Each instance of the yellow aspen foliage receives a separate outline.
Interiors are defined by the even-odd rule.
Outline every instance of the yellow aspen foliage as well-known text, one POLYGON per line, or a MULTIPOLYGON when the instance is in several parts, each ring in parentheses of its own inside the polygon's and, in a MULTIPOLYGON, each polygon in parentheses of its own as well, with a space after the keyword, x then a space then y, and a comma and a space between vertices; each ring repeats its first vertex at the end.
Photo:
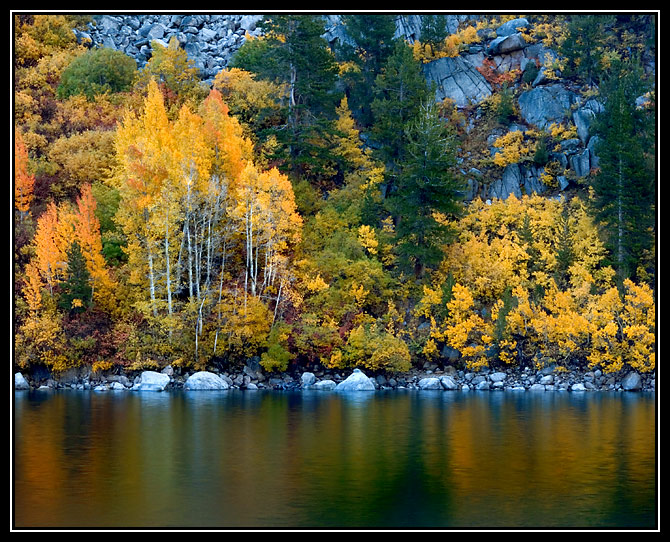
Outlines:
POLYGON ((323 280, 320 273, 315 276, 311 278, 306 278, 305 285, 308 291, 312 293, 319 292, 328 288, 328 284, 323 280))
POLYGON ((472 26, 468 26, 454 33, 449 34, 442 42, 435 45, 435 48, 428 43, 422 44, 417 40, 412 43, 412 51, 414 59, 421 62, 426 63, 445 57, 454 57, 459 55, 466 45, 480 42, 481 38, 477 32, 477 28, 472 26))
MULTIPOLYGON (((257 80, 253 73, 237 68, 220 70, 215 77, 212 86, 222 97, 235 115, 239 117, 244 123, 261 128, 261 118, 268 119, 279 115, 279 104, 281 99, 286 95, 286 91, 280 86, 265 80, 257 80), (271 116, 267 112, 272 112, 271 116)), ((268 123, 265 119, 262 123, 268 123)))
POLYGON ((559 291, 553 281, 545 293, 542 303, 542 308, 536 311, 532 322, 540 344, 540 352, 545 360, 561 362, 578 357, 586 346, 588 341, 590 326, 584 310, 583 302, 570 291, 559 291))
POLYGON ((575 125, 571 124, 566 125, 562 123, 552 123, 548 129, 550 134, 552 138, 560 142, 566 140, 570 139, 574 139, 578 137, 577 131, 575 125))
POLYGON ((372 255, 376 255, 378 251, 378 247, 379 243, 376 237, 375 230, 371 227, 367 225, 361 225, 358 230, 358 239, 360 244, 372 255))
POLYGON ((450 346, 460 352, 463 359, 468 369, 477 369, 488 366, 487 349, 493 342, 491 325, 485 321, 475 310, 475 302, 471 292, 467 286, 456 283, 452 290, 452 299, 446 304, 449 312, 442 330, 431 330, 431 336, 444 341, 450 346))
POLYGON ((628 278, 624 283, 624 295, 622 300, 617 289, 613 287, 600 296, 595 298, 590 308, 591 329, 593 346, 588 358, 590 366, 602 368, 606 372, 618 371, 627 366, 641 372, 648 372, 655 369, 655 303, 651 289, 645 285, 636 285, 628 278))
POLYGON ((423 295, 414 311, 415 316, 430 318, 432 314, 433 307, 438 306, 442 304, 443 293, 441 287, 433 288, 427 285, 423 285, 423 295))
POLYGON ((22 368, 26 368, 39 364, 56 371, 67 368, 67 361, 63 353, 66 349, 66 342, 59 315, 52 310, 46 310, 33 317, 28 319, 21 327, 15 338, 14 352, 17 365, 22 368))
POLYGON ((346 161, 351 169, 355 169, 367 167, 371 161, 369 149, 364 149, 360 135, 348 105, 348 100, 345 95, 336 109, 337 119, 335 123, 336 134, 333 139, 336 154, 346 161))
POLYGON ((36 316, 42 305, 42 282, 37 265, 31 262, 26 265, 25 280, 25 284, 22 292, 28 306, 28 308, 32 317, 36 316))

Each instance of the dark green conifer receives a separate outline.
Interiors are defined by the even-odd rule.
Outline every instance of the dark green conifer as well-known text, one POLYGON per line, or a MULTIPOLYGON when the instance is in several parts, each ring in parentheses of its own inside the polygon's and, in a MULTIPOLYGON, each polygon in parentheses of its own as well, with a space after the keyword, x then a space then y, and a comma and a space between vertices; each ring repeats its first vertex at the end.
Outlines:
POLYGON ((599 138, 595 151, 599 161, 599 171, 592 177, 591 184, 594 194, 594 209, 596 218, 601 222, 619 280, 634 277, 645 253, 652 250, 654 245, 655 211, 656 200, 654 171, 649 156, 654 154, 654 133, 651 110, 645 107, 638 107, 635 102, 644 92, 642 73, 637 64, 630 62, 616 63, 600 88, 604 99, 604 110, 597 118, 594 132, 599 138))
POLYGON ((90 282, 90 274, 86 266, 86 262, 79 243, 75 240, 70 246, 67 252, 68 259, 67 266, 66 279, 62 285, 61 292, 59 299, 59 307, 64 310, 74 313, 83 312, 90 306, 92 297, 92 288, 90 282))
POLYGON ((409 123, 405 132, 404 161, 399 171, 394 192, 389 197, 389 206, 395 219, 398 249, 402 265, 407 269, 412 268, 416 277, 422 277, 427 267, 433 267, 442 260, 444 246, 451 240, 451 229, 438 217, 449 218, 458 214, 461 209, 460 202, 463 185, 455 173, 456 155, 455 137, 452 130, 437 114, 437 106, 432 102, 423 107, 413 122, 409 123))

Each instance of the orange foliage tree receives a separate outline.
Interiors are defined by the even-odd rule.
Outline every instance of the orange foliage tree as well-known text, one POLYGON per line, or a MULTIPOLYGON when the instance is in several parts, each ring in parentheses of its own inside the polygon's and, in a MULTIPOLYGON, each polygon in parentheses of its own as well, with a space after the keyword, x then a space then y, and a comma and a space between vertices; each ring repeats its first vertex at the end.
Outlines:
POLYGON ((33 189, 34 189, 35 177, 29 170, 28 165, 28 152, 20 130, 16 129, 14 139, 15 161, 14 170, 15 174, 14 181, 14 197, 15 207, 19 213, 19 218, 21 222, 29 212, 31 204, 34 198, 33 189))

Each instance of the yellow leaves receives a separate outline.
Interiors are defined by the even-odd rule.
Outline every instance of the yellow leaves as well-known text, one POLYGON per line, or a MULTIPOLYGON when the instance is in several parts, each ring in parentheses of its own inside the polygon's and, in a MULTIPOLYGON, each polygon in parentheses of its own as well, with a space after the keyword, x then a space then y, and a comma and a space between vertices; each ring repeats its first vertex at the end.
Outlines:
POLYGON ((561 123, 552 123, 549 127, 549 131, 552 137, 553 138, 560 141, 569 139, 573 139, 578 137, 576 128, 573 124, 565 125, 561 123))
POLYGON ((531 153, 531 146, 525 144, 523 132, 516 130, 499 137, 495 141, 493 146, 500 150, 494 154, 493 161, 497 166, 504 167, 510 164, 520 162, 523 158, 528 157, 531 153))
POLYGON ((486 322, 474 309, 474 300, 470 289, 457 283, 452 287, 452 299, 447 304, 448 314, 442 331, 431 329, 431 336, 446 339, 447 344, 460 352, 468 368, 478 368, 488 365, 487 354, 487 348, 493 341, 491 324, 486 322))
POLYGON ((428 43, 422 44, 418 40, 413 42, 412 47, 413 56, 415 60, 425 63, 444 57, 455 57, 462 51, 465 45, 481 42, 481 39, 476 28, 472 26, 468 26, 454 33, 450 33, 443 41, 432 46, 428 43))
POLYGON ((483 232, 477 235, 471 236, 466 240, 454 244, 448 248, 445 263, 445 270, 450 271, 458 282, 469 285, 475 296, 483 301, 496 299, 508 287, 513 287, 524 282, 527 278, 526 263, 528 256, 524 248, 509 235, 502 238, 495 237, 489 241, 487 233, 483 232))
POLYGON ((361 225, 358 229, 358 240, 361 245, 372 255, 376 255, 379 243, 376 237, 375 230, 371 227, 367 225, 361 225))
POLYGON ((92 193, 91 186, 87 184, 82 187, 80 196, 77 200, 75 210, 64 204, 58 207, 52 203, 47 206, 47 210, 38 218, 36 232, 34 239, 35 258, 27 270, 32 284, 29 296, 33 304, 36 302, 37 277, 32 274, 37 270, 52 292, 57 283, 63 280, 67 266, 67 251, 73 241, 77 240, 81 247, 92 282, 93 296, 98 306, 111 312, 116 305, 114 292, 115 286, 107 269, 102 253, 102 246, 99 221, 95 213, 97 205, 92 193))
POLYGON ((355 367, 360 367, 374 371, 384 370, 391 372, 403 372, 409 370, 411 363, 410 349, 402 339, 390 333, 381 327, 369 315, 361 318, 362 322, 351 330, 348 335, 346 345, 341 349, 335 349, 330 357, 329 366, 334 368, 355 367))
POLYGON ((423 285, 423 295, 414 312, 415 316, 428 318, 430 317, 434 306, 438 306, 442 304, 442 290, 440 287, 436 288, 432 288, 427 285, 423 285))
POLYGON ((369 293, 370 293, 368 289, 367 291, 361 283, 360 285, 353 281, 351 288, 351 293, 355 301, 355 305, 359 308, 363 306, 369 293))
POLYGON ((33 262, 29 262, 26 267, 26 278, 25 285, 23 289, 23 294, 26 300, 31 316, 35 317, 42 305, 41 294, 42 282, 37 265, 33 262))
POLYGON ((469 368, 483 366, 493 355, 505 363, 513 363, 519 354, 541 365, 550 360, 564 363, 584 360, 607 371, 618 370, 626 365, 642 371, 652 370, 655 365, 654 341, 655 319, 653 292, 647 287, 626 281, 623 299, 617 288, 612 287, 613 270, 602 265, 606 251, 598 236, 598 231, 580 199, 574 197, 569 203, 535 196, 519 198, 511 196, 506 200, 495 200, 489 204, 475 201, 470 204, 469 213, 453 225, 457 231, 457 241, 448 247, 446 256, 432 285, 424 288, 423 295, 415 310, 415 316, 431 319, 430 341, 424 347, 424 355, 435 355, 441 341, 460 351, 469 368), (572 258, 561 290, 557 285, 557 248, 565 221, 570 232, 572 258), (456 281, 445 316, 438 317, 442 303, 440 293, 449 274, 456 281))
POLYGON ((314 293, 322 291, 329 287, 327 283, 323 279, 320 274, 318 274, 312 278, 308 278, 305 283, 306 288, 309 292, 314 293))

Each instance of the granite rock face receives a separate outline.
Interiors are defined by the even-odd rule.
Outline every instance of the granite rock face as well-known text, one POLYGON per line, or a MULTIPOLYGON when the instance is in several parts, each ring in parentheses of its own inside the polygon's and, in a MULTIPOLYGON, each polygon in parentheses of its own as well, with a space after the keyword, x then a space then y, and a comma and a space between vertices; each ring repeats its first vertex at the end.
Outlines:
POLYGON ((427 80, 436 84, 436 100, 441 101, 446 98, 451 99, 457 106, 462 107, 478 103, 492 94, 492 87, 471 62, 461 57, 445 57, 425 64, 423 69, 427 80))

